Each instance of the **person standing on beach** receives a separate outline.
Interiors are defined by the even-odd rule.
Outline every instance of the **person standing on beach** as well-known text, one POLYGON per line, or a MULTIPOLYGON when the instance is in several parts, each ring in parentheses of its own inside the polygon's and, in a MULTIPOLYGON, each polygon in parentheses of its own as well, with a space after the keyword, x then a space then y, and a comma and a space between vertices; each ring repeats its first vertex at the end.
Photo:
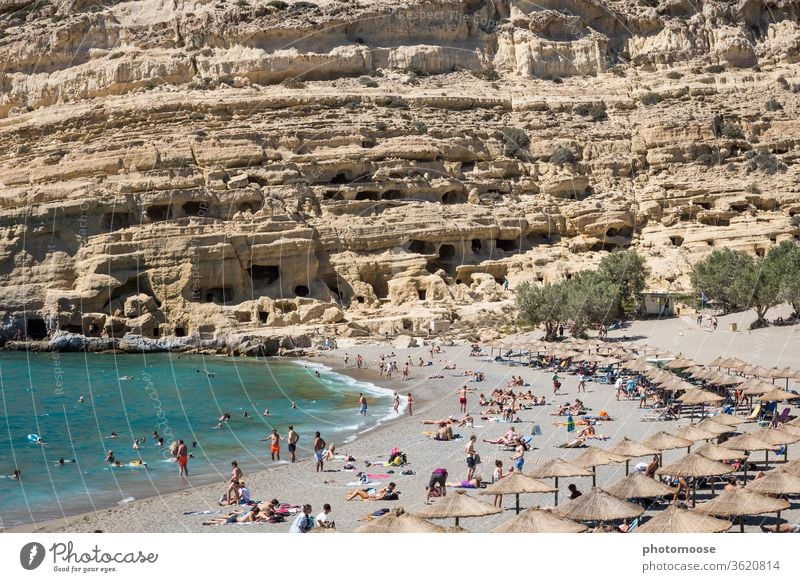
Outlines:
POLYGON ((289 431, 287 436, 288 444, 288 450, 291 456, 291 461, 292 463, 296 462, 296 445, 300 437, 298 433, 294 431, 293 425, 289 425, 289 431))
POLYGON ((467 408, 467 389, 468 391, 466 384, 459 389, 459 395, 460 411, 462 414, 466 414, 467 408))
POLYGON ((313 446, 316 463, 316 472, 320 472, 323 471, 323 464, 326 445, 326 442, 322 439, 319 431, 316 431, 313 446))
POLYGON ((395 390, 393 397, 393 409, 395 413, 399 413, 400 398, 398 393, 395 390))
POLYGON ((269 434, 267 438, 261 439, 262 442, 269 440, 270 444, 271 457, 272 461, 279 460, 280 460, 280 441, 285 439, 277 433, 277 429, 273 429, 272 433, 269 434))
POLYGON ((411 393, 409 392, 407 396, 407 402, 408 412, 409 416, 413 415, 412 409, 413 403, 413 398, 411 393))
POLYGON ((179 475, 188 477, 188 448, 183 440, 179 440, 176 454, 179 468, 179 475))
POLYGON ((554 373, 552 377, 553 389, 553 394, 556 395, 561 385, 560 379, 557 373, 558 372, 554 373))
POLYGON ((360 415, 365 416, 367 415, 367 401, 363 393, 359 393, 359 399, 360 415))
POLYGON ((582 370, 579 375, 578 389, 578 393, 582 392, 586 393, 586 384, 587 376, 582 370))
POLYGON ((477 464, 477 453, 475 449, 475 443, 477 439, 476 435, 471 435, 469 440, 465 448, 466 458, 466 462, 468 470, 466 481, 470 481, 473 477, 475 472, 475 468, 477 464))
POLYGON ((403 369, 402 375, 402 379, 406 382, 409 378, 409 364, 410 363, 406 362, 403 369))
POLYGON ((238 503, 239 497, 239 483, 243 476, 243 471, 238 467, 238 462, 235 460, 231 462, 232 469, 231 470, 231 475, 226 492, 227 505, 232 505, 238 503))
POLYGON ((524 460, 525 446, 524 442, 520 438, 517 442, 514 455, 512 458, 515 470, 521 472, 524 465, 524 460))
POLYGON ((343 361, 344 359, 344 366, 346 369, 349 365, 349 355, 350 354, 346 353, 344 355, 343 361))

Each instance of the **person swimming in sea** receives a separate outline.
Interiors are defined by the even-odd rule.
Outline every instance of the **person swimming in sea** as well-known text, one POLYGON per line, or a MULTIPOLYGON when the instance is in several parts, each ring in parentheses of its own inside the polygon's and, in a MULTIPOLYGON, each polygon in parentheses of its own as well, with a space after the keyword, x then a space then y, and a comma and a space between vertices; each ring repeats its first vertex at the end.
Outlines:
POLYGON ((71 463, 76 463, 76 460, 72 459, 64 459, 62 456, 56 464, 57 465, 63 465, 71 463))
POLYGON ((270 416, 270 411, 268 407, 267 409, 265 409, 262 415, 263 416, 270 416))
POLYGON ((81 394, 78 401, 79 403, 83 403, 85 400, 83 395, 81 394))
POLYGON ((111 432, 109 436, 105 438, 107 438, 111 439, 118 438, 118 434, 115 432, 111 432))
POLYGON ((291 404, 291 408, 293 409, 297 409, 297 404, 293 401, 291 404))

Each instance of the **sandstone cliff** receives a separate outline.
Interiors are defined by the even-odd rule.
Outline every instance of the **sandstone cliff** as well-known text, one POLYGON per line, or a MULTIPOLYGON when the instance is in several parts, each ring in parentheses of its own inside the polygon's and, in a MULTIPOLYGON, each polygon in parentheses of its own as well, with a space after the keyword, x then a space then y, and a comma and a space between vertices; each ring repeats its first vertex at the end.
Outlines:
POLYGON ((553 280, 593 264, 609 249, 634 247, 649 259, 655 288, 687 290, 690 265, 718 245, 762 253, 777 241, 799 235, 797 182, 800 0, 688 1, 539 0, 321 1, 190 1, 0 0, 0 334, 5 338, 26 327, 34 338, 55 327, 74 332, 105 329, 110 335, 218 337, 312 325, 346 335, 419 330, 432 319, 461 320, 461 325, 508 314, 512 296, 502 281, 553 280))

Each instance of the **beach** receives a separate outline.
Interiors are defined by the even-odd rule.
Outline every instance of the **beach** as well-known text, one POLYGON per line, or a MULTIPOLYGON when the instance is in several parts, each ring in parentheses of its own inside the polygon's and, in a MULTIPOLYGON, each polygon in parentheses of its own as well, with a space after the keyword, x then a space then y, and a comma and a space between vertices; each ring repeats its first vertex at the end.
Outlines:
MULTIPOLYGON (((301 434, 297 462, 255 472, 243 461, 245 479, 254 499, 267 500, 274 498, 293 505, 311 504, 315 515, 329 502, 339 532, 352 532, 364 523, 363 518, 380 508, 402 507, 413 513, 424 508, 426 486, 433 468, 447 468, 450 480, 465 480, 467 471, 464 448, 470 435, 477 435, 477 451, 483 459, 476 472, 489 481, 496 458, 502 461, 505 469, 511 466, 511 452, 481 441, 503 436, 510 424, 480 419, 479 393, 490 394, 495 387, 505 387, 512 375, 521 376, 535 395, 547 397, 547 405, 520 411, 522 422, 514 425, 517 431, 528 435, 537 424, 543 433, 533 439, 533 449, 525 453, 525 473, 538 461, 558 457, 568 460, 581 454, 582 449, 561 449, 556 446, 573 439, 562 424, 565 418, 551 415, 558 405, 577 398, 577 376, 563 376, 561 394, 552 396, 551 372, 505 365, 470 356, 469 342, 460 342, 433 356, 433 366, 411 366, 409 380, 379 378, 377 363, 381 354, 395 353, 400 369, 410 354, 413 362, 430 360, 429 345, 398 350, 387 343, 355 344, 355 340, 340 340, 339 348, 310 359, 341 373, 397 391, 404 397, 410 391, 414 399, 414 416, 405 415, 359 435, 352 443, 337 443, 337 453, 355 456, 357 471, 378 475, 373 480, 384 486, 393 480, 401 494, 398 501, 345 501, 345 492, 355 489, 356 472, 343 471, 343 461, 326 463, 324 472, 315 472, 310 447, 313 434, 301 434), (429 438, 435 428, 420 421, 459 415, 458 388, 468 385, 468 409, 475 418, 475 428, 454 428, 464 439, 441 442, 429 438), (406 467, 367 467, 365 462, 385 461, 395 446, 406 453, 409 463, 406 467), (483 382, 468 382, 466 370, 483 372, 483 382), (352 368, 357 353, 363 356, 367 369, 352 368), (447 361, 455 364, 456 370, 442 370, 447 361), (401 468, 414 470, 414 475, 400 475, 401 468), (344 353, 349 355, 350 367, 344 367, 344 353), (429 380, 428 375, 443 375, 429 380)), ((800 368, 800 353, 797 349, 799 327, 774 327, 748 332, 747 325, 755 316, 749 313, 720 317, 716 332, 707 325, 698 327, 692 314, 665 320, 637 320, 629 327, 609 333, 609 340, 620 340, 624 335, 636 343, 664 349, 705 364, 717 356, 736 357, 755 365, 800 368), (730 331, 730 323, 737 323, 738 332, 730 331)), ((291 523, 213 526, 204 526, 202 522, 228 512, 216 503, 224 489, 224 482, 194 487, 190 479, 185 490, 76 516, 13 528, 8 531, 75 532, 231 532, 287 532, 291 523)), ((613 386, 590 382, 581 398, 594 414, 605 410, 614 421, 597 423, 597 432, 610 439, 589 441, 590 445, 605 449, 626 437, 639 441, 659 431, 672 431, 690 422, 688 418, 670 421, 645 422, 637 400, 617 400, 613 386)), ((504 497, 502 514, 461 520, 461 526, 469 531, 488 532, 513 517, 514 495, 504 497)), ((603 488, 625 476, 624 464, 597 467, 597 485, 603 488)), ((591 487, 591 477, 561 478, 559 486, 562 504, 570 483, 586 494, 591 487)), ((522 507, 553 506, 553 493, 521 495, 522 507)), ((243 443, 242 458, 252 455, 270 456, 264 442, 243 443)), ((747 517, 745 531, 758 531, 761 523, 773 524, 773 515, 747 517)), ((800 522, 800 509, 795 506, 781 515, 790 523, 800 522)), ((686 449, 664 451, 664 465, 683 456, 686 449)), ((789 445, 788 459, 797 459, 799 445, 789 445)), ((740 425, 739 430, 750 432, 758 429, 757 423, 740 425)), ((479 496, 475 490, 467 492, 491 504, 492 496, 479 496)), ((752 454, 751 461, 763 463, 764 453, 752 454)), ((354 419, 358 414, 358 400, 353 400, 354 419)), ((452 525, 452 520, 440 520, 440 525, 452 525)), ((219 467, 220 474, 227 474, 228 467, 219 467)), ((778 309, 770 316, 787 315, 778 309)), ((527 335, 539 339, 541 331, 527 335)), ((708 499, 704 491, 697 501, 708 499)), ((648 459, 634 459, 631 464, 648 459)))

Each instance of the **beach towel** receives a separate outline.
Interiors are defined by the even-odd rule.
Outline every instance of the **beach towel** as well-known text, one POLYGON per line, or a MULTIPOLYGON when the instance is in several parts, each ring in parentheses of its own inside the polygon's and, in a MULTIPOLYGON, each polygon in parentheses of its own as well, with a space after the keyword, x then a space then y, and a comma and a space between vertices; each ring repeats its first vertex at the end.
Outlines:
POLYGON ((568 434, 570 432, 576 431, 575 430, 575 423, 573 418, 570 414, 567 418, 567 423, 566 425, 568 434))
POLYGON ((366 474, 367 478, 371 480, 374 479, 385 479, 390 478, 390 474, 366 474))
POLYGON ((351 487, 366 487, 364 486, 377 487, 382 483, 379 481, 369 481, 365 482, 359 481, 355 481, 346 484, 346 486, 351 487))
POLYGON ((183 515, 203 515, 216 514, 221 512, 218 510, 206 510, 204 511, 195 511, 183 512, 183 515))

